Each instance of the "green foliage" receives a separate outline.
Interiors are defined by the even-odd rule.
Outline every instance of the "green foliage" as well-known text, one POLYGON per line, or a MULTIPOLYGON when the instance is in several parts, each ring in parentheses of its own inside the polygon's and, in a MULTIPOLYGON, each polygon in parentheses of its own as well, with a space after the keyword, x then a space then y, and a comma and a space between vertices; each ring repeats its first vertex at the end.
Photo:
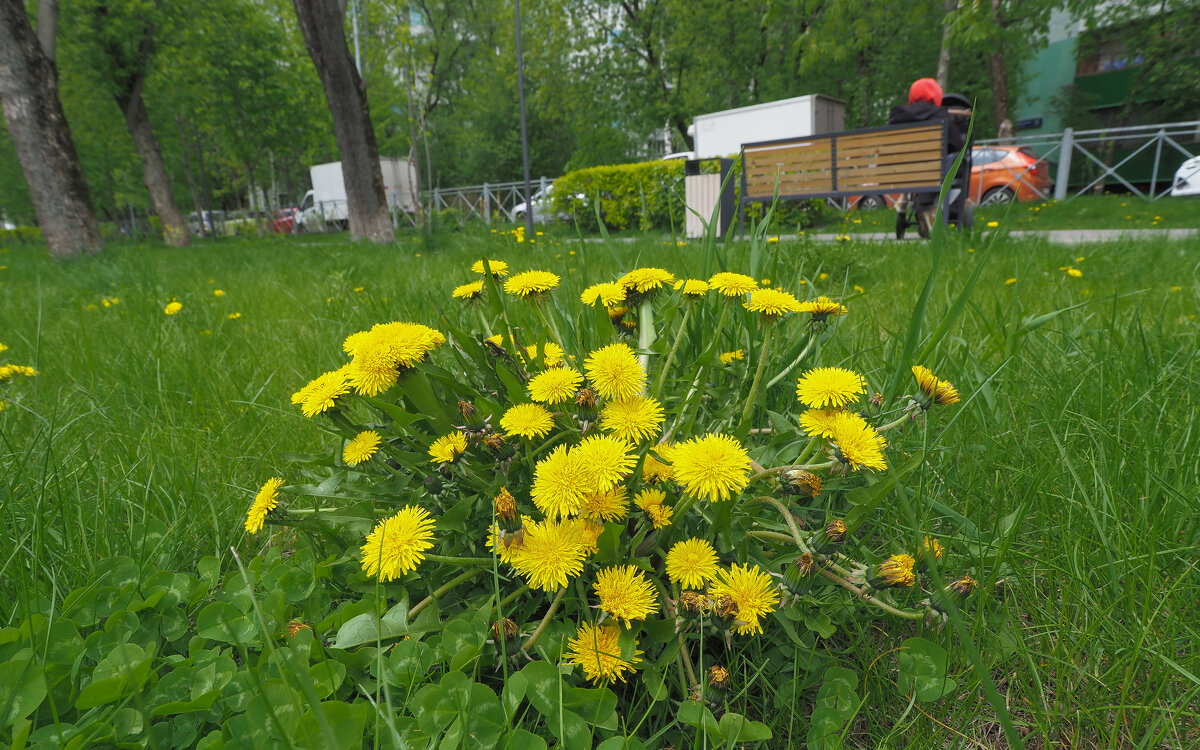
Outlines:
POLYGON ((683 194, 683 160, 657 160, 632 164, 592 167, 569 172, 554 182, 553 205, 557 213, 575 217, 583 227, 595 224, 595 212, 589 207, 598 202, 600 214, 606 227, 621 230, 668 229, 672 226, 681 227, 684 219, 683 194))

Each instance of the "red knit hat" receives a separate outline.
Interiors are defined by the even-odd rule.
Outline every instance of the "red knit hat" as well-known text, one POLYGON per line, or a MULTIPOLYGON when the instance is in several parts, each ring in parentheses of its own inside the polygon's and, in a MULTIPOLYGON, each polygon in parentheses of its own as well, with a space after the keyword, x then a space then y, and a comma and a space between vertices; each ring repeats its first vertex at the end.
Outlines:
POLYGON ((942 89, 935 79, 929 78, 923 78, 916 81, 911 85, 909 93, 909 104, 913 104, 917 101, 924 101, 932 103, 935 106, 941 106, 943 95, 942 89))

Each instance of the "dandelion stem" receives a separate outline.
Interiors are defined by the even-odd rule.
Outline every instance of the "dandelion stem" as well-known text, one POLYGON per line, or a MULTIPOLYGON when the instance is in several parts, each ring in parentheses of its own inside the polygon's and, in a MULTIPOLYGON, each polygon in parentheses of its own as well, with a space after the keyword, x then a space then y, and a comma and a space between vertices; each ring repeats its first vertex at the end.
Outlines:
POLYGON ((888 613, 901 618, 912 620, 919 620, 924 618, 924 613, 902 610, 885 603, 871 595, 868 590, 857 586, 831 571, 822 568, 817 570, 820 575, 832 581, 854 593, 862 599, 888 613))
POLYGON ((781 513, 791 532, 796 545, 804 552, 811 552, 808 546, 798 528, 792 515, 785 505, 774 498, 769 496, 759 496, 750 501, 748 505, 765 503, 773 506, 781 513))
POLYGON ((669 370, 672 364, 687 327, 692 309, 692 302, 685 302, 685 312, 678 329, 674 342, 664 363, 651 393, 652 396, 657 397, 664 385, 669 370))
POLYGON ((522 650, 527 651, 533 646, 543 633, 557 610, 567 591, 566 587, 561 587, 559 591, 536 629, 522 647, 522 650))
POLYGON ((424 556, 428 561, 465 566, 474 566, 491 567, 493 563, 492 558, 484 558, 445 556, 430 553, 426 553, 424 556))
POLYGON ((746 422, 752 414, 765 367, 768 350, 774 329, 773 323, 768 322, 759 356, 759 360, 749 394, 743 409, 740 422, 746 422))
POLYGON ((523 585, 519 589, 504 597, 492 610, 498 614, 500 610, 504 608, 519 596, 529 591, 528 585, 523 585))
POLYGON ((437 599, 463 582, 485 571, 481 568, 467 571, 452 579, 441 587, 432 592, 431 594, 411 608, 408 614, 409 618, 414 618, 422 610, 437 599))
POLYGON ((786 367, 767 383, 768 390, 784 378, 802 361, 806 358, 812 349, 818 338, 815 333, 809 333, 809 339, 804 348, 796 358, 786 367))
POLYGON ((883 433, 904 423, 911 419, 911 414, 906 411, 902 416, 892 422, 875 429, 877 433, 883 433))
MULTIPOLYGON (((552 333, 560 346, 563 344, 564 340, 555 323, 546 315, 539 301, 535 306, 542 321, 552 333)), ((545 351, 541 352, 544 364, 545 358, 545 351)))
POLYGON ((699 685, 684 639, 681 631, 677 636, 680 648, 679 654, 691 685, 699 685))
POLYGON ((781 543, 794 544, 794 539, 790 535, 766 530, 755 529, 745 532, 750 536, 770 541, 783 542, 781 543))

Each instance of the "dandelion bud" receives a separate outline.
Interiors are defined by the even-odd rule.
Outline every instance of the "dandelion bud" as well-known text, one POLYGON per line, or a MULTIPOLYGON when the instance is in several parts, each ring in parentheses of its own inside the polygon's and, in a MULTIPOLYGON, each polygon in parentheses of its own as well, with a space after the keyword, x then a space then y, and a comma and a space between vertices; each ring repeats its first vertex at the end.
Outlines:
POLYGON ((617 306, 606 309, 611 320, 615 322, 624 316, 628 311, 628 307, 622 306, 617 306))
POLYGON ((306 629, 312 632, 312 627, 299 620, 291 620, 286 627, 286 631, 289 637, 295 638, 300 631, 306 629))
POLYGON ((920 548, 917 553, 918 569, 924 572, 927 568, 929 559, 941 560, 943 553, 943 547, 937 540, 928 535, 926 535, 920 548))
POLYGON ((712 697, 718 697, 728 691, 731 686, 731 675, 728 669, 719 665, 711 665, 708 670, 708 687, 711 693, 716 694, 712 697))
POLYGON ((812 554, 804 553, 785 567, 783 574, 784 587, 791 593, 798 596, 807 592, 811 582, 811 578, 815 565, 815 561, 812 554))
POLYGON ((499 453, 505 449, 505 442, 502 436, 498 433, 489 433, 482 440, 483 444, 492 452, 499 453))
POLYGON ((494 499, 494 511, 502 530, 506 532, 514 532, 520 529, 522 524, 517 508, 516 498, 504 487, 494 499))
POLYGON ((424 481, 424 485, 426 490, 430 495, 435 496, 440 495, 444 487, 444 482, 439 474, 430 474, 424 481))
POLYGON ((721 594, 712 599, 711 605, 712 621, 714 626, 721 631, 729 630, 735 625, 738 612, 738 607, 731 595, 721 594))
POLYGON ((876 392, 869 399, 870 404, 877 408, 881 408, 884 402, 884 398, 882 393, 876 392))
POLYGON ((911 587, 915 582, 915 575, 913 571, 915 560, 911 555, 903 554, 897 554, 890 557, 875 567, 867 576, 867 582, 873 589, 883 589, 895 586, 911 587))
POLYGON ((815 550, 822 554, 828 554, 845 541, 848 531, 845 522, 839 519, 834 519, 823 529, 814 534, 812 541, 815 550))
POLYGON ((956 605, 960 605, 970 597, 978 586, 978 581, 969 576, 963 576, 962 578, 952 581, 945 586, 943 590, 934 594, 931 598, 930 603, 934 610, 941 613, 945 613, 947 609, 946 599, 952 599, 956 605))
POLYGON ((676 605, 676 609, 677 615, 689 620, 699 619, 702 615, 706 613, 709 607, 709 603, 707 597, 702 593, 695 591, 686 590, 681 593, 676 605))
POLYGON ((632 330, 636 328, 638 323, 637 319, 630 319, 628 318, 621 321, 621 325, 627 330, 632 330))
POLYGON ((580 388, 577 392, 575 398, 575 404, 582 409, 595 409, 597 402, 597 396, 596 392, 589 388, 580 388))
POLYGON ((458 409, 464 421, 469 423, 476 410, 473 404, 464 400, 459 400, 457 403, 458 409))
POLYGON ((518 635, 518 626, 512 619, 505 618, 496 621, 491 625, 491 629, 494 639, 498 642, 505 642, 513 640, 518 635))
POLYGON ((784 473, 782 489, 786 493, 809 497, 814 497, 820 494, 823 486, 822 478, 806 470, 793 470, 784 473))

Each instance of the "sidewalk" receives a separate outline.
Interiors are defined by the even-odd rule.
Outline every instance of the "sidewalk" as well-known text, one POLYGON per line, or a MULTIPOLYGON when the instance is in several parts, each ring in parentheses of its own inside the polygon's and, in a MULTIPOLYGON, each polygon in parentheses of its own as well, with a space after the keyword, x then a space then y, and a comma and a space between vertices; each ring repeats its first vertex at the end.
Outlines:
MULTIPOLYGON (((1178 240, 1198 236, 1200 230, 1193 228, 1178 229, 1140 229, 1128 230, 1106 229, 1060 230, 1021 230, 1010 232, 1009 236, 1019 239, 1041 239, 1054 244, 1072 245, 1090 243, 1153 239, 1178 240)), ((851 234, 821 233, 805 235, 819 241, 836 241, 841 237, 849 237, 853 240, 866 241, 886 241, 897 242, 893 233, 852 233, 851 234)), ((914 226, 902 241, 922 241, 917 235, 914 226)), ((981 238, 986 237, 988 233, 984 231, 978 233, 981 238)))

